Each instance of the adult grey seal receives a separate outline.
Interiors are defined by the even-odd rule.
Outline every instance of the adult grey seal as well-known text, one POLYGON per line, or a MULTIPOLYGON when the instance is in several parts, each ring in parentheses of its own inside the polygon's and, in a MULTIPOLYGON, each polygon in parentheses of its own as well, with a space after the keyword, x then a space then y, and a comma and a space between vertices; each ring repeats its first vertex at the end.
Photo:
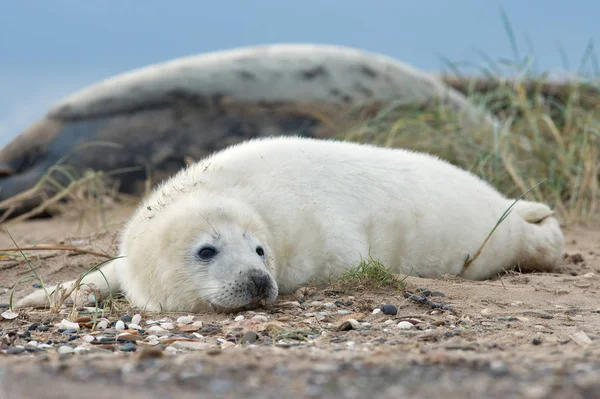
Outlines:
MULTIPOLYGON (((464 124, 476 126, 491 125, 493 121, 490 116, 481 113, 461 94, 445 85, 438 79, 411 66, 383 55, 339 46, 308 44, 277 44, 233 49, 176 59, 151 65, 112 77, 77 92, 55 105, 46 116, 16 137, 0 151, 0 202, 34 186, 53 164, 71 154, 63 163, 81 175, 85 169, 109 171, 138 167, 135 171, 119 174, 120 190, 127 193, 140 193, 148 176, 154 184, 173 174, 183 166, 186 158, 197 160, 214 151, 249 138, 291 134, 312 137, 330 137, 337 133, 328 121, 342 116, 344 108, 368 103, 422 105, 438 100, 451 107, 464 124)), ((38 204, 42 197, 35 197, 19 205, 15 215, 38 204)), ((64 185, 68 182, 64 174, 56 173, 52 176, 64 185)), ((45 193, 54 191, 47 185, 45 193)))

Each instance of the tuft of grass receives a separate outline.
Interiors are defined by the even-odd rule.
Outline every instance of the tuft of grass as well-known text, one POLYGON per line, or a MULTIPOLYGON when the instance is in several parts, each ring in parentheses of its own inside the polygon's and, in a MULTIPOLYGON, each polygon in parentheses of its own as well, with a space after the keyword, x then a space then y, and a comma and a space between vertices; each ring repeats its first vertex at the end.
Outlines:
POLYGON ((393 272, 379 260, 374 258, 369 254, 367 259, 362 258, 359 263, 346 269, 341 275, 329 282, 348 289, 366 289, 371 290, 385 288, 391 288, 399 290, 404 290, 405 286, 404 281, 408 276, 401 278, 393 272))

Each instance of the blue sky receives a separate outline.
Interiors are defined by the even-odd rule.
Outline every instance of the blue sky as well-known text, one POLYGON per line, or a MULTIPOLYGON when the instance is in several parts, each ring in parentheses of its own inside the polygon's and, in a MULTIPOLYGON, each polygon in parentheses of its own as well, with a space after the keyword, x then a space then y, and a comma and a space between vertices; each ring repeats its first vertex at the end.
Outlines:
POLYGON ((528 42, 532 43, 536 61, 541 70, 563 69, 558 43, 562 44, 569 63, 569 70, 576 71, 591 39, 598 39, 598 19, 600 4, 597 0, 581 0, 570 2, 563 0, 371 0, 303 0, 299 1, 271 0, 170 0, 119 0, 19 0, 2 2, 0 8, 0 141, 2 145, 45 114, 48 107, 70 93, 106 77, 151 63, 188 55, 248 45, 284 42, 314 42, 351 46, 386 54, 429 71, 439 71, 443 66, 439 54, 453 61, 466 61, 482 64, 478 51, 484 51, 491 59, 512 58, 512 52, 500 13, 500 6, 506 11, 517 39, 521 56, 529 53, 528 42))

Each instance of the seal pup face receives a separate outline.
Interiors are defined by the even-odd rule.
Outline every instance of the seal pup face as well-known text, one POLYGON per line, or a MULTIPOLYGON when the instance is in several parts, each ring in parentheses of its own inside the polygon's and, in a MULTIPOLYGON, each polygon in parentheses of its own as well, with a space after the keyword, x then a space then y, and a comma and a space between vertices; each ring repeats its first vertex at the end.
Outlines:
POLYGON ((121 278, 125 293, 134 305, 150 309, 177 311, 200 311, 210 309, 220 311, 233 311, 275 301, 278 295, 278 286, 272 275, 274 262, 266 229, 259 216, 244 207, 229 200, 219 200, 217 205, 206 204, 200 205, 197 200, 171 204, 167 209, 159 210, 151 217, 135 223, 125 232, 123 251, 126 258, 121 278))

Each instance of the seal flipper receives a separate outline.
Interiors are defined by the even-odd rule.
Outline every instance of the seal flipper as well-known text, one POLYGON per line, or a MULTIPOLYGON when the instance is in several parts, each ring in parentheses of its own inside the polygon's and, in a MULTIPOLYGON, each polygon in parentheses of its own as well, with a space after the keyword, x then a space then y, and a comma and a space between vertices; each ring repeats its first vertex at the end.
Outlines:
MULTIPOLYGON (((118 260, 112 260, 100 269, 90 273, 82 279, 80 284, 81 288, 88 287, 84 284, 93 284, 99 301, 106 298, 112 293, 114 296, 120 289, 117 274, 118 260)), ((16 303, 15 308, 34 307, 40 307, 49 306, 48 298, 44 289, 39 289, 20 300, 16 303)), ((69 290, 78 279, 74 279, 67 282, 61 283, 62 288, 69 290)), ((52 292, 57 288, 58 284, 50 287, 45 287, 48 294, 53 297, 52 292)), ((73 301, 74 294, 73 292, 70 297, 73 301)))

